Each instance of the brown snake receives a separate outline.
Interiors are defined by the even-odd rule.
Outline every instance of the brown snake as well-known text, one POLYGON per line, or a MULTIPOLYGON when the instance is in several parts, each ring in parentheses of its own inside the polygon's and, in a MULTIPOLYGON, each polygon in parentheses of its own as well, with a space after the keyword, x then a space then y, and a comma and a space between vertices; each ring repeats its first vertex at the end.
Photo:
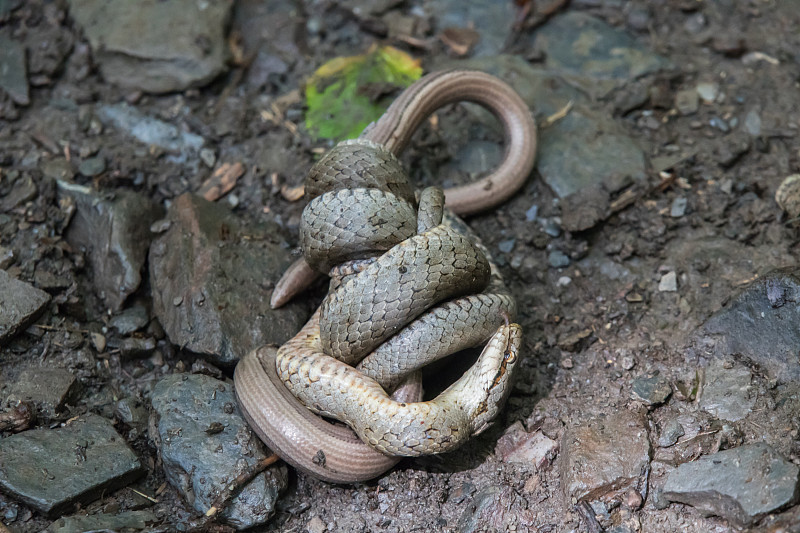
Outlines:
MULTIPOLYGON (((393 103, 381 119, 366 130, 359 140, 381 146, 391 154, 399 154, 422 121, 438 108, 457 101, 473 101, 491 110, 503 125, 507 144, 504 160, 493 174, 472 184, 445 191, 447 206, 457 214, 470 214, 492 207, 508 199, 522 185, 532 169, 536 144, 535 126, 526 105, 512 89, 494 77, 478 72, 456 70, 431 74, 414 84, 393 103)), ((291 394, 276 373, 274 348, 264 347, 243 358, 235 372, 236 391, 243 411, 251 426, 268 445, 290 464, 319 478, 335 482, 353 482, 375 477, 394 465, 398 459, 384 455, 360 441, 349 428, 331 424, 314 415, 291 394)), ((348 330, 340 331, 346 341, 335 341, 338 320, 329 321, 330 332, 320 328, 318 312, 296 337, 282 347, 283 351, 322 351, 320 345, 327 344, 325 352, 347 343, 348 330)), ((518 360, 515 351, 519 343, 519 326, 513 324, 497 327, 496 321, 490 331, 498 329, 474 368, 491 353, 505 355, 499 367, 495 362, 495 382, 506 379, 505 373, 518 360)), ((391 402, 377 383, 367 395, 375 401, 398 406, 404 410, 427 409, 431 402, 403 403, 418 401, 422 390, 413 377, 396 391, 391 402)), ((352 361, 371 353, 359 367, 367 373, 370 359, 385 346, 388 336, 393 341, 410 331, 409 338, 416 336, 415 323, 405 328, 393 326, 370 337, 352 361)), ((273 302, 285 298, 280 291, 292 294, 309 281, 310 268, 297 263, 284 277, 273 295, 273 302)), ((292 362, 281 363, 280 370, 290 377, 305 369, 301 389, 325 374, 318 363, 311 364, 304 356, 292 362)), ((451 301, 421 315, 418 320, 435 319, 437 313, 460 312, 451 301)), ((439 234, 447 231, 435 221, 428 224, 425 232, 413 239, 439 238, 439 234)), ((410 370, 405 367, 401 372, 376 378, 390 389, 410 370)), ((477 294, 476 306, 485 301, 487 311, 495 300, 477 294)), ((355 279, 368 276, 345 276, 339 287, 353 283, 355 279)), ((357 270, 367 271, 384 261, 383 257, 357 270)), ((322 259, 323 270, 342 258, 322 259)), ((411 439, 411 449, 416 445, 415 436, 409 437, 404 430, 401 439, 411 439)), ((483 341, 489 336, 482 330, 473 335, 483 341)), ((489 422, 481 422, 471 432, 478 433, 489 422)), ((362 435, 362 439, 376 444, 380 439, 362 435)), ((398 453, 395 448, 377 446, 387 452, 398 453)), ((485 411, 487 406, 481 403, 472 410, 485 411)), ((441 440, 446 446, 453 436, 446 435, 441 440)), ((491 397, 490 403, 501 404, 501 398, 491 397)), ((505 387, 498 387, 498 395, 507 394, 505 387)), ((412 456, 407 445, 400 453, 412 456)), ((492 285, 499 278, 492 270, 492 285)), ((309 196, 327 193, 311 190, 309 196)), ((428 412, 414 416, 437 416, 428 412)), ((320 407, 319 412, 336 415, 320 407)), ((350 415, 339 415, 350 423, 350 415)), ((471 380, 466 373, 460 382, 471 380)), ((414 417, 402 427, 413 425, 414 417)), ((338 399, 347 408, 348 400, 338 399)), ((426 311, 415 310, 416 316, 426 311)), ((468 288, 455 295, 473 290, 468 288)), ((455 344, 455 349, 466 347, 455 344)))

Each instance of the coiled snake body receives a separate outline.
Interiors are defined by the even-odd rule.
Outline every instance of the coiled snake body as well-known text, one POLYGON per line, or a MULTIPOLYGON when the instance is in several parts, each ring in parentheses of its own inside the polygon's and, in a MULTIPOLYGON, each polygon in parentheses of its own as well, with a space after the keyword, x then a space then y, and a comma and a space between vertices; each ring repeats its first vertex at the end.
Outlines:
MULTIPOLYGON (((447 71, 429 75, 410 87, 359 139, 340 143, 313 167, 305 186, 310 202, 303 214, 301 237, 305 259, 312 269, 332 273, 331 292, 302 331, 278 350, 262 348, 243 358, 235 373, 236 389, 243 412, 261 438, 292 465, 323 479, 340 483, 368 479, 390 468, 398 459, 382 454, 411 456, 449 451, 487 427, 505 401, 521 340, 520 326, 508 323, 516 308, 485 248, 459 219, 441 208, 445 200, 439 188, 424 189, 418 201, 396 158, 420 123, 437 108, 462 99, 477 102, 494 112, 504 126, 507 142, 505 159, 494 174, 466 187, 446 191, 448 206, 465 215, 487 208, 510 197, 530 173, 535 153, 535 127, 526 105, 509 86, 488 75, 469 71, 447 71), (422 402, 417 369, 436 359, 490 339, 476 363, 458 381, 432 401, 422 402), (314 412, 346 422, 364 442, 356 441, 348 430, 315 418, 294 397, 314 412), (392 398, 384 391, 397 388, 392 398)), ((286 275, 275 291, 302 284, 309 268, 300 264, 286 275)))

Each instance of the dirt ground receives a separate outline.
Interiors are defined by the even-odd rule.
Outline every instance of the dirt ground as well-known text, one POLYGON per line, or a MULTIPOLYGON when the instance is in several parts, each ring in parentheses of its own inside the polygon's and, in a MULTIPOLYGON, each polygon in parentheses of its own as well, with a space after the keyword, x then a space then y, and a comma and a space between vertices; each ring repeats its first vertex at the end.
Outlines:
MULTIPOLYGON (((796 265, 798 230, 773 200, 781 180, 800 169, 800 2, 767 0, 732 1, 672 0, 658 2, 585 0, 561 8, 588 13, 630 33, 642 45, 666 57, 673 66, 612 91, 591 105, 643 144, 651 165, 625 205, 584 231, 566 232, 525 218, 535 204, 538 219, 560 226, 563 203, 536 173, 513 200, 468 222, 497 255, 520 308, 519 319, 525 331, 524 360, 509 404, 494 427, 454 454, 406 461, 380 479, 355 486, 336 486, 294 474, 272 520, 258 531, 675 531, 733 531, 728 522, 682 504, 656 505, 653 495, 677 462, 658 461, 658 428, 671 417, 698 412, 696 403, 675 393, 677 384, 690 386, 706 362, 687 349, 693 331, 752 281, 774 268, 796 265), (518 420, 527 432, 541 431, 559 443, 568 428, 619 410, 642 414, 655 451, 643 504, 609 506, 606 518, 588 518, 584 507, 566 497, 562 449, 542 468, 502 460, 497 441, 518 420), (674 395, 664 407, 649 409, 631 396, 633 379, 657 370, 671 382, 674 395), (675 110, 675 94, 703 82, 715 83, 726 96, 685 115, 675 110), (754 109, 760 119, 760 135, 745 132, 745 117, 754 109), (654 168, 658 157, 684 155, 664 170, 654 168), (676 291, 658 287, 670 272, 676 272, 676 291), (553 250, 568 257, 567 266, 553 267, 553 250), (644 95, 636 106, 625 105, 637 91, 644 95), (675 199, 686 199, 685 210, 675 213, 675 199)), ((295 132, 264 114, 270 103, 294 90, 326 59, 363 52, 374 42, 389 42, 420 58, 425 69, 448 58, 448 47, 432 38, 424 48, 388 38, 382 30, 336 2, 297 2, 289 35, 300 52, 282 74, 253 82, 245 67, 235 65, 204 87, 160 95, 122 89, 103 80, 83 37, 60 2, 26 3, 0 23, 42 43, 27 59, 44 64, 32 84, 29 106, 2 101, 5 119, 0 120, 0 198, 11 195, 16 171, 31 178, 36 193, 0 214, 0 246, 14 251, 15 276, 49 291, 54 301, 36 323, 0 349, 3 379, 10 381, 33 364, 67 368, 78 377, 84 390, 77 404, 40 422, 47 427, 91 411, 115 420, 113 401, 126 395, 146 401, 153 383, 167 374, 191 368, 198 357, 163 338, 142 357, 123 357, 98 351, 88 332, 105 328, 111 318, 98 296, 88 258, 63 240, 66 215, 57 201, 52 169, 43 172, 44 163, 70 155, 67 171, 74 182, 104 191, 135 190, 165 207, 185 191, 197 191, 212 170, 205 165, 185 165, 107 128, 99 134, 91 117, 93 105, 128 101, 142 112, 204 136, 221 161, 240 161, 247 170, 225 201, 242 221, 278 220, 293 246, 303 201, 287 201, 280 185, 297 186, 325 143, 312 140, 302 125, 302 104, 295 100, 285 110, 285 119, 300 128, 295 132), (79 161, 100 154, 107 167, 92 178, 76 172, 79 161)), ((738 443, 766 439, 789 461, 800 464, 797 413, 780 401, 788 392, 754 370, 756 400, 747 419, 736 426, 738 443)), ((404 158, 418 184, 436 182, 436 168, 448 164, 475 131, 461 126, 473 116, 458 107, 441 111, 438 130, 426 125, 404 158)), ((165 481, 154 445, 144 431, 128 439, 148 470, 136 489, 155 496, 158 503, 145 504, 160 518, 151 531, 181 530, 195 513, 165 481)), ((16 510, 0 518, 11 531, 30 532, 46 528, 51 520, 0 493, 1 508, 16 510)), ((548 63, 527 38, 534 30, 525 26, 506 35, 505 50, 538 66, 548 63)), ((753 530, 800 531, 799 511, 792 507, 757 521, 753 530)), ((142 506, 123 488, 87 507, 108 512, 142 506)), ((147 279, 129 300, 150 306, 150 285, 147 279)), ((712 439, 691 453, 710 453, 726 446, 712 439)), ((479 141, 501 139, 491 129, 478 129, 479 141)), ((397 9, 410 14, 417 3, 410 0, 397 9)), ((309 309, 318 303, 319 291, 307 301, 309 309)), ((244 27, 234 15, 233 28, 244 27)))

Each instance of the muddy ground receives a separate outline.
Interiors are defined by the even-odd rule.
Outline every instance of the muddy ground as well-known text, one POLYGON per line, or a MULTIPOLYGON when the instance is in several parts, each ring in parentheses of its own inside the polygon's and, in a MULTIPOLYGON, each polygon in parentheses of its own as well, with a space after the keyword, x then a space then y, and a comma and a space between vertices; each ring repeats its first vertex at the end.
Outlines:
MULTIPOLYGON (((757 365, 744 365, 749 375, 746 415, 734 422, 719 422, 720 412, 701 408, 696 389, 712 359, 692 347, 697 329, 757 279, 775 268, 796 266, 798 231, 773 198, 781 181, 799 169, 800 3, 785 1, 582 1, 559 7, 552 15, 539 1, 527 17, 511 1, 503 31, 477 28, 482 40, 536 68, 553 66, 531 36, 565 13, 586 13, 631 36, 641 49, 667 59, 662 67, 588 96, 591 107, 641 145, 648 162, 642 177, 602 189, 610 195, 589 227, 568 231, 578 203, 559 197, 537 172, 509 203, 468 221, 498 258, 519 306, 519 319, 525 330, 524 361, 508 405, 494 428, 450 455, 405 461, 381 479, 355 486, 335 486, 293 473, 272 519, 258 531, 732 531, 737 525, 684 504, 659 501, 658 490, 679 464, 741 444, 767 442, 789 463, 800 464, 796 380, 777 378, 757 365), (566 467, 567 455, 595 452, 575 435, 575 428, 627 412, 646 439, 647 471, 583 499, 566 484, 593 483, 566 467), (509 460, 501 436, 506 432, 544 435, 555 447, 536 465, 509 460), (672 397, 648 402, 632 392, 636 378, 665 376, 672 397), (688 416, 679 450, 658 440, 670 421, 688 416), (705 83, 723 95, 686 102, 675 97, 705 83), (577 500, 601 501, 606 503, 588 508, 577 500)), ((198 87, 155 95, 107 82, 86 39, 63 2, 33 2, 13 6, 0 23, 5 35, 27 47, 29 103, 3 95, 0 136, 0 249, 14 252, 1 266, 15 277, 49 293, 52 300, 35 323, 0 347, 0 376, 7 387, 28 367, 65 368, 78 378, 83 392, 59 413, 40 413, 38 427, 51 428, 90 411, 111 419, 144 464, 145 477, 82 508, 91 512, 149 508, 157 518, 150 530, 184 530, 198 515, 165 480, 155 445, 145 430, 131 432, 114 407, 120 398, 132 397, 148 408, 150 391, 162 376, 191 369, 199 356, 171 341, 154 322, 148 267, 140 287, 119 308, 143 304, 152 320, 142 334, 158 341, 130 356, 99 345, 90 332, 107 333, 113 315, 99 290, 88 250, 69 245, 64 236, 71 215, 53 180, 60 179, 107 193, 133 190, 167 209, 180 194, 198 191, 218 162, 239 162, 246 169, 231 192, 219 199, 244 224, 274 220, 282 229, 287 261, 295 244, 303 200, 288 201, 280 186, 296 187, 327 142, 313 140, 302 124, 302 102, 291 95, 316 68, 330 58, 361 53, 373 43, 391 43, 420 59, 426 70, 453 60, 455 52, 438 38, 443 11, 457 6, 442 1, 438 20, 411 0, 363 16, 365 2, 267 2, 276 12, 264 42, 254 37, 253 2, 236 4, 230 30, 243 36, 244 58, 230 60, 225 72, 198 87), (122 103, 205 139, 212 161, 186 160, 138 141, 97 119, 99 105, 122 103), (410 39, 391 35, 401 17, 417 17, 410 39), (266 42, 282 65, 246 58, 266 42), (151 496, 153 501, 137 499, 131 488, 151 496), (13 198, 26 183, 30 191, 13 198)), ((461 147, 501 140, 492 126, 470 127, 476 114, 457 106, 441 111, 437 127, 426 126, 403 158, 417 183, 435 183, 441 167, 450 182, 470 179, 470 170, 453 162, 461 147)), ((0 494, 0 519, 11 531, 39 531, 53 521, 6 494, 0 494)), ((800 531, 800 511, 789 502, 738 527, 778 531, 800 531)), ((305 314, 318 304, 322 287, 299 304, 305 314)), ((606 440, 627 440, 629 434, 606 432, 606 440)), ((267 287, 281 273, 264 272, 267 287)), ((540 123, 552 113, 536 112, 540 123)), ((220 364, 226 378, 233 367, 220 364)))

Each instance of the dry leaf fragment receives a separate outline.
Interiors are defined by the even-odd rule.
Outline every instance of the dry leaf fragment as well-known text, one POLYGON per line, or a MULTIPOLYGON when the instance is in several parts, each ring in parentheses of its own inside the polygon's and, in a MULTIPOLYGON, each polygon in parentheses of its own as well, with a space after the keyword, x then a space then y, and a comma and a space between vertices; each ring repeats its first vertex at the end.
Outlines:
POLYGON ((234 187, 239 177, 243 175, 245 168, 240 162, 235 163, 225 163, 218 167, 208 179, 203 183, 198 192, 202 197, 209 201, 215 201, 228 192, 234 187))
POLYGON ((445 44, 454 55, 461 57, 468 55, 480 39, 480 34, 472 28, 449 27, 444 29, 439 36, 440 40, 445 44))
POLYGON ((282 195, 287 201, 294 202, 300 199, 304 196, 304 186, 303 184, 294 187, 290 187, 286 185, 282 185, 280 190, 282 195))

